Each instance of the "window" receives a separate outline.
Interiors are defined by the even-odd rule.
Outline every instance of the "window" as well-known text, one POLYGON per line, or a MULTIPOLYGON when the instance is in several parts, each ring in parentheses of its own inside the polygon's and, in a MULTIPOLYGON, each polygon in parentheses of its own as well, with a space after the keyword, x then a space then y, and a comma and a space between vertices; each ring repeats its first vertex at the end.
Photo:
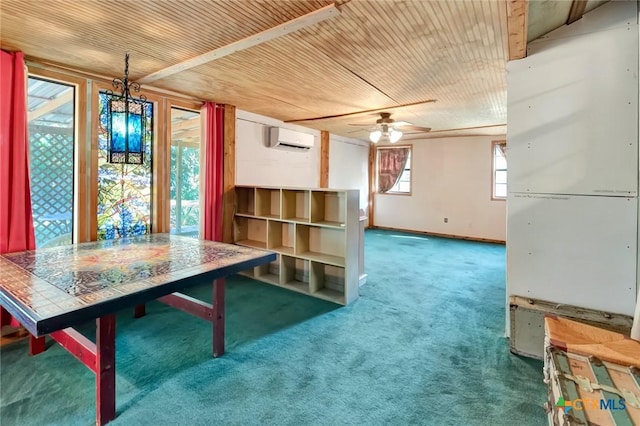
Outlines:
POLYGON ((412 146, 400 146, 398 147, 377 147, 377 184, 379 193, 398 194, 411 194, 411 160, 412 146))
POLYGON ((144 162, 140 165, 108 163, 105 102, 106 92, 114 89, 110 81, 90 81, 83 77, 35 66, 29 71, 28 88, 28 110, 30 181, 34 228, 37 248, 57 245, 109 239, 158 232, 178 232, 196 236, 199 224, 200 154, 200 102, 182 99, 173 99, 145 90, 146 104, 147 133, 144 138, 145 147, 144 162), (181 206, 179 210, 172 210, 174 202, 181 206))
POLYGON ((200 113, 177 108, 171 108, 171 153, 170 176, 170 232, 175 234, 198 237, 200 209, 199 201, 200 187, 200 113))
POLYGON ((147 126, 147 133, 144 138, 145 151, 142 165, 108 163, 107 117, 106 108, 108 100, 108 95, 102 91, 99 96, 98 168, 97 233, 98 240, 111 239, 136 235, 143 235, 151 232, 152 174, 152 167, 153 103, 145 102, 147 126))
POLYGON ((506 141, 495 141, 492 143, 493 163, 493 188, 492 199, 506 199, 507 195, 507 170, 506 147, 506 141))
POLYGON ((72 243, 74 202, 74 110, 75 90, 74 86, 32 77, 28 77, 28 120, 29 142, 30 186, 36 244, 38 248, 72 243))

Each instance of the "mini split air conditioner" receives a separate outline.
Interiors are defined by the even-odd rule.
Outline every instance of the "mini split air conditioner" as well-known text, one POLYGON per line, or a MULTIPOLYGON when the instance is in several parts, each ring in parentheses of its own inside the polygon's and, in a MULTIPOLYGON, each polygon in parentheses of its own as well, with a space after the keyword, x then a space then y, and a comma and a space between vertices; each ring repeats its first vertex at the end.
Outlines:
POLYGON ((312 148, 314 144, 314 136, 311 134, 303 133, 279 127, 270 127, 270 147, 292 150, 306 151, 312 148))

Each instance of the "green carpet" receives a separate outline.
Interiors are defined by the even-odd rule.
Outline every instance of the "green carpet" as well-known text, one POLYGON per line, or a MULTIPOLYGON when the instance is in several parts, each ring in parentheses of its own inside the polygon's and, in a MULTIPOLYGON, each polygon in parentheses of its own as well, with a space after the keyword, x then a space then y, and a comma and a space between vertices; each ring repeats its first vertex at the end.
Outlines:
MULTIPOLYGON (((368 282, 361 289, 361 298, 346 308, 236 276, 227 280, 227 353, 220 359, 211 358, 210 324, 155 302, 148 305, 147 316, 133 321, 130 309, 119 313, 117 322, 117 416, 113 425, 543 425, 546 421, 542 406, 546 394, 540 362, 511 355, 504 334, 505 272, 505 246, 415 235, 389 231, 371 230, 366 233, 365 253, 368 282)), ((89 425, 95 422, 94 375, 59 346, 50 342, 45 353, 29 358, 26 342, 19 342, 0 349, 0 423, 4 425, 89 425)), ((204 298, 210 291, 205 285, 189 293, 204 298)), ((91 333, 89 324, 81 330, 91 333)))

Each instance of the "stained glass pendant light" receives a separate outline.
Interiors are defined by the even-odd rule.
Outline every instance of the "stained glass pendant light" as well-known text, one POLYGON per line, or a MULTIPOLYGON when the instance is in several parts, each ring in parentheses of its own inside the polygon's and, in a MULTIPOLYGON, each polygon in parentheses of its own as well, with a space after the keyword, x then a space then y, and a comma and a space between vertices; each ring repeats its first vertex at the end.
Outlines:
POLYGON ((146 133, 145 104, 147 100, 145 95, 140 95, 137 99, 131 96, 131 91, 140 92, 140 84, 128 80, 129 55, 128 51, 125 55, 125 64, 124 75, 122 79, 113 79, 113 85, 116 90, 120 90, 121 94, 116 94, 111 91, 107 91, 108 98, 107 107, 107 126, 109 146, 108 162, 119 164, 143 164, 144 138, 146 133))

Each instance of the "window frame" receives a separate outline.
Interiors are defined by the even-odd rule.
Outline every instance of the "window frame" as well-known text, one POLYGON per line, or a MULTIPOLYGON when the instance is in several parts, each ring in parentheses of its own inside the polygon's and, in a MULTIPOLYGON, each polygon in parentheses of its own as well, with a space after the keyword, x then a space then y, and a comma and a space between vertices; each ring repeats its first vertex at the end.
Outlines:
POLYGON ((91 150, 87 143, 87 79, 30 65, 28 69, 27 78, 33 78, 71 86, 74 88, 74 124, 73 133, 74 137, 73 196, 73 211, 71 227, 72 243, 76 243, 90 241, 89 229, 85 225, 90 215, 87 208, 90 204, 87 176, 87 158, 91 150))
MULTIPOLYGON (((375 147, 375 165, 374 169, 375 183, 375 193, 378 195, 388 195, 411 196, 413 191, 413 177, 414 173, 412 173, 414 167, 413 154, 413 144, 402 144, 398 145, 394 144, 395 145, 384 145, 375 147), (408 192, 391 191, 383 192, 379 191, 379 185, 378 179, 379 173, 378 169, 379 155, 378 157, 379 150, 386 149, 395 149, 398 148, 408 148, 409 152, 410 168, 408 169, 410 173, 409 184, 410 188, 408 192)), ((402 172, 404 173, 407 169, 402 172)))
POLYGON ((166 196, 167 202, 163 207, 166 220, 166 232, 170 233, 170 176, 171 154, 172 131, 171 122, 171 112, 172 108, 176 108, 200 113, 200 165, 201 169, 199 185, 200 197, 200 204, 199 209, 200 213, 199 222, 199 234, 204 236, 204 176, 205 152, 205 145, 206 141, 204 132, 206 115, 203 109, 203 103, 195 101, 167 98, 166 107, 166 119, 165 138, 167 142, 166 148, 165 169, 168 173, 165 173, 163 185, 166 187, 166 196))
MULTIPOLYGON (((68 69, 60 69, 50 65, 27 61, 28 71, 27 76, 73 86, 75 91, 74 116, 75 125, 74 130, 74 208, 72 228, 73 243, 97 241, 97 184, 98 162, 97 156, 98 108, 100 90, 113 90, 112 82, 103 77, 68 69)), ((154 104, 152 180, 152 194, 151 211, 152 233, 169 232, 169 178, 171 127, 170 123, 171 117, 168 111, 175 107, 201 112, 201 126, 205 126, 201 109, 204 102, 187 96, 174 97, 169 94, 146 88, 143 91, 148 100, 154 104)), ((201 148, 201 164, 205 158, 201 148)), ((202 191, 202 181, 199 190, 202 191)))
POLYGON ((170 204, 171 155, 171 148, 173 144, 172 133, 172 112, 173 108, 200 114, 200 140, 198 144, 192 143, 180 143, 182 147, 199 147, 200 176, 198 184, 199 186, 199 216, 198 221, 199 227, 198 231, 199 235, 203 235, 204 231, 204 169, 203 167, 205 159, 204 117, 205 113, 200 104, 194 102, 176 101, 169 101, 167 107, 167 115, 168 119, 167 126, 167 138, 169 151, 167 153, 167 165, 165 170, 169 171, 166 175, 166 185, 168 189, 167 196, 168 202, 166 207, 167 211, 166 216, 169 221, 167 225, 167 232, 171 232, 170 215, 170 204))
MULTIPOLYGON (((507 146, 507 140, 494 140, 491 144, 491 165, 492 163, 491 172, 491 201, 506 201, 508 194, 504 196, 496 196, 496 173, 499 171, 504 171, 508 173, 508 163, 507 168, 503 169, 496 169, 496 147, 503 144, 507 146)), ((506 162, 506 155, 505 160, 506 162)))

